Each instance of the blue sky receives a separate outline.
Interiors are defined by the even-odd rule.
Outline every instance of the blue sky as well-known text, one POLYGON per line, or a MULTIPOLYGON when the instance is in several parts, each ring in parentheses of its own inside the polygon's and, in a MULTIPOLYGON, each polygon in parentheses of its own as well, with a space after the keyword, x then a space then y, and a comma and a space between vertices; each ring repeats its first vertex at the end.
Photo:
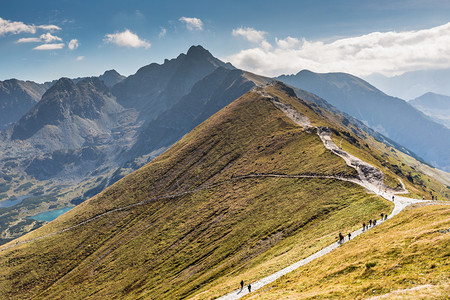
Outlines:
POLYGON ((161 63, 166 58, 173 58, 193 45, 201 44, 215 56, 231 62, 239 67, 265 75, 273 76, 285 73, 295 73, 305 68, 318 72, 343 71, 362 76, 377 72, 390 76, 413 70, 450 67, 450 39, 450 1, 445 0, 417 1, 282 1, 222 1, 158 1, 83 1, 27 1, 17 0, 13 1, 2 1, 0 13, 0 80, 15 78, 40 82, 59 78, 98 75, 109 69, 115 69, 125 75, 134 74, 138 68, 153 62, 161 63))

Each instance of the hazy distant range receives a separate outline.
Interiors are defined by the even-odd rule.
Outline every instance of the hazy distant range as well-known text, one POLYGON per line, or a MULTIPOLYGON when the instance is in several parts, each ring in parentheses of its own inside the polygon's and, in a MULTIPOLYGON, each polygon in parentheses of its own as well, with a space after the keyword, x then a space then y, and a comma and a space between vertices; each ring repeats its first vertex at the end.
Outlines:
POLYGON ((438 94, 450 96, 450 69, 442 69, 438 70, 426 70, 407 72, 399 76, 389 77, 379 74, 374 74, 364 77, 363 78, 376 87, 388 95, 395 96, 405 100, 410 100, 418 97, 428 92, 432 92, 438 94))

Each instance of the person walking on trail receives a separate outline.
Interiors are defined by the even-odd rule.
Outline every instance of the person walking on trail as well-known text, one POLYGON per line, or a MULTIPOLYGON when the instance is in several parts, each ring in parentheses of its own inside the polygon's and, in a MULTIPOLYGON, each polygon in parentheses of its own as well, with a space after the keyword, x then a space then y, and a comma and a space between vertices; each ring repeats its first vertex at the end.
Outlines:
POLYGON ((343 242, 344 238, 341 232, 339 234, 339 239, 338 243, 341 244, 343 242))
POLYGON ((250 294, 251 290, 251 285, 249 283, 248 287, 248 291, 250 294))
POLYGON ((240 283, 241 287, 241 291, 242 290, 244 285, 244 281, 242 279, 240 283))
POLYGON ((363 231, 365 231, 366 227, 366 225, 364 221, 363 223, 363 231))
POLYGON ((372 219, 370 219, 369 222, 369 226, 372 226, 372 219))
POLYGON ((384 214, 385 213, 381 213, 381 220, 383 220, 384 214))
POLYGON ((348 238, 350 242, 351 237, 351 233, 348 233, 348 238))
POLYGON ((385 213, 384 220, 386 220, 388 216, 387 213, 386 215, 385 213))
POLYGON ((375 218, 373 221, 373 227, 374 225, 375 227, 377 222, 375 218))
POLYGON ((393 202, 395 198, 393 194, 392 199, 393 202))

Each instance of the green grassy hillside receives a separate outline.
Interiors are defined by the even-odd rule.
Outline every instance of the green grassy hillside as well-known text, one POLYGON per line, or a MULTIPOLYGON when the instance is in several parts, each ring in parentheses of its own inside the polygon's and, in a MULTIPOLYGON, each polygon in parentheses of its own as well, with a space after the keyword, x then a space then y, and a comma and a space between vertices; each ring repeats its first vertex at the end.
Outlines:
MULTIPOLYGON (((26 298, 50 299, 161 298, 171 299, 191 297, 212 298, 233 290, 241 279, 248 281, 256 280, 307 256, 334 241, 339 231, 346 232, 358 228, 362 222, 392 209, 392 204, 366 191, 356 184, 332 179, 306 178, 244 177, 250 174, 307 174, 356 176, 356 171, 345 165, 344 161, 325 148, 320 139, 314 132, 297 126, 269 101, 256 92, 249 92, 210 118, 149 164, 121 180, 100 194, 76 207, 56 220, 6 245, 0 253, 0 297, 13 299, 26 298)), ((275 86, 267 90, 309 117, 314 125, 325 125, 344 131, 346 127, 326 118, 326 112, 316 111, 301 101, 290 96, 283 86, 275 86)))
POLYGON ((274 282, 266 291, 256 292, 244 299, 364 299, 374 296, 381 297, 375 299, 447 299, 450 292, 450 207, 446 205, 433 205, 406 210, 387 222, 343 245, 331 255, 320 258, 274 282))

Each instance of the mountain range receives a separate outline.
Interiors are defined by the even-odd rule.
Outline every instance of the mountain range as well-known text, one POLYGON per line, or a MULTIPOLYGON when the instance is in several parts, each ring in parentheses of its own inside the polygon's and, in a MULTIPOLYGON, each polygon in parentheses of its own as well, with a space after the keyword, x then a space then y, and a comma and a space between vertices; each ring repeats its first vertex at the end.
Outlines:
POLYGON ((421 96, 411 100, 408 103, 434 120, 442 124, 448 128, 450 128, 450 96, 446 96, 429 92, 421 96))
MULTIPOLYGON (((37 102, 0 133, 0 180, 1 188, 0 199, 26 198, 14 206, 0 208, 0 237, 4 243, 42 225, 29 217, 38 213, 79 204, 98 193, 126 175, 138 169, 162 153, 190 131, 236 99, 258 86, 270 84, 276 80, 237 69, 230 64, 222 62, 201 46, 192 46, 186 53, 160 64, 153 63, 141 68, 134 74, 125 78, 114 70, 106 71, 102 76, 71 79, 65 78, 43 85, 28 83, 42 92, 41 100, 37 102), (43 202, 42 194, 47 197, 43 202)), ((315 85, 311 85, 307 91, 297 88, 291 90, 308 104, 310 108, 320 114, 323 109, 341 117, 338 121, 351 128, 361 138, 369 136, 410 156, 427 158, 396 139, 403 134, 403 127, 393 136, 387 137, 371 128, 380 129, 368 121, 366 114, 355 115, 333 103, 329 96, 338 95, 339 89, 330 88, 332 95, 324 94, 321 98, 311 93, 315 85)), ((354 81, 366 88, 357 78, 341 77, 342 87, 352 86, 354 81)), ((442 174, 418 163, 417 167, 428 174, 442 174)), ((409 175, 409 182, 421 182, 409 175)), ((385 95, 386 106, 392 99, 385 95)), ((379 96, 374 88, 370 88, 372 92, 379 96)), ((440 148, 435 145, 429 149, 440 148)))
POLYGON ((400 75, 389 77, 379 74, 373 74, 365 77, 366 80, 387 94, 407 100, 411 100, 429 92, 446 95, 450 95, 450 88, 448 84, 450 76, 450 69, 437 69, 435 70, 423 70, 406 72, 400 75))
MULTIPOLYGON (((39 101, 14 123, 2 132, 0 147, 0 164, 7 188, 1 199, 15 196, 26 196, 38 186, 39 193, 50 194, 60 199, 56 208, 80 203, 149 161, 210 116, 255 86, 251 74, 237 69, 215 58, 201 46, 193 46, 186 53, 160 64, 151 64, 140 69, 135 74, 124 79, 114 71, 108 71, 99 77, 70 79, 62 78, 52 84, 39 101), (117 83, 112 87, 107 86, 104 80, 117 83), (52 183, 42 185, 47 180, 52 183)), ((7 240, 13 237, 8 229, 13 224, 22 222, 24 228, 32 228, 29 217, 48 208, 47 202, 24 212, 16 207, 6 208, 2 219, 11 221, 0 224, 3 239, 7 240)), ((22 234, 23 230, 16 230, 16 234, 22 234)))
POLYGON ((411 106, 404 100, 387 95, 360 78, 344 73, 330 73, 322 74, 304 70, 295 75, 281 76, 277 78, 286 83, 313 93, 324 99, 332 105, 363 122, 375 130, 402 145, 416 154, 425 161, 444 170, 450 170, 450 130, 446 127, 432 121, 422 113, 411 106))
MULTIPOLYGON (((54 298, 97 299, 114 298, 213 299, 235 290, 241 280, 251 283, 275 272, 333 243, 339 232, 349 232, 361 226, 362 222, 391 211, 394 205, 355 183, 364 180, 374 181, 390 193, 400 192, 404 185, 414 197, 428 197, 432 194, 447 198, 450 190, 433 178, 415 169, 421 163, 405 155, 413 164, 407 164, 401 152, 380 142, 341 116, 314 103, 298 98, 294 90, 282 83, 237 70, 219 68, 205 78, 210 83, 217 79, 223 87, 237 86, 242 88, 247 80, 253 78, 254 87, 206 119, 155 159, 53 221, 7 244, 0 247, 0 264, 9 266, 0 270, 0 296, 10 299, 33 298, 50 299, 54 298), (377 167, 353 167, 336 154, 344 151, 363 158, 377 167), (340 149, 330 150, 328 143, 336 143, 340 149)), ((328 280, 355 270, 372 268, 366 276, 389 276, 397 290, 411 286, 400 274, 413 271, 410 276, 418 277, 414 256, 404 260, 396 265, 394 272, 382 263, 380 258, 368 267, 357 265, 328 276, 328 280)), ((444 220, 449 212, 438 205, 434 209, 434 218, 417 214, 407 220, 415 225, 425 219, 429 227, 433 227, 433 239, 443 223, 429 223, 444 220)), ((444 259, 438 256, 427 261, 427 273, 422 276, 422 284, 441 284, 434 280, 445 270, 444 259)), ((430 244, 412 245, 418 236, 415 230, 402 240, 408 248, 428 250, 430 244)), ((191 89, 210 100, 215 93, 212 89, 205 93, 191 89)), ((373 296, 372 288, 356 290, 366 296, 373 296)), ((385 236, 379 227, 372 229, 378 238, 385 236)), ((398 255, 403 254, 400 249, 388 249, 398 255)), ((437 243, 445 246, 446 236, 437 243)), ((359 243, 356 237, 349 245, 359 243)), ((310 276, 318 276, 321 272, 313 272, 310 276)), ((227 90, 217 87, 216 92, 227 90)))

